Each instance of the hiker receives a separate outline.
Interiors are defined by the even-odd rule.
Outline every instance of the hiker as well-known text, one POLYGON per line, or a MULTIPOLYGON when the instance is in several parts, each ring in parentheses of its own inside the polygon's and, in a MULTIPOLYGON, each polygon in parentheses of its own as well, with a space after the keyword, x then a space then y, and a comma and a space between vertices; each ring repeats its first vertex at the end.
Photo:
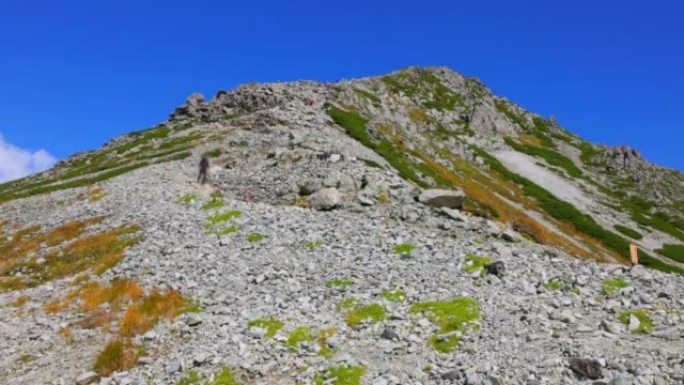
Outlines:
POLYGON ((207 157, 203 156, 199 164, 199 173, 197 181, 199 183, 204 184, 206 183, 207 175, 207 171, 209 167, 209 161, 207 157))

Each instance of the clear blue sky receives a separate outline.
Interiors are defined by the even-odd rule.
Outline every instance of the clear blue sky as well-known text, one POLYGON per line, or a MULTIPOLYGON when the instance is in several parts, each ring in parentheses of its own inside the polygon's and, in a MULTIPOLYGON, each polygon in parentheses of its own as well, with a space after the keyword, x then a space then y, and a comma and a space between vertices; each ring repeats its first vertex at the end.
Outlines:
POLYGON ((210 97, 221 88, 231 88, 243 82, 305 79, 331 80, 381 74, 409 65, 446 65, 467 75, 478 77, 496 93, 545 116, 553 114, 568 129, 597 143, 634 145, 653 161, 684 170, 684 21, 684 6, 677 1, 491 1, 347 1, 323 5, 321 1, 136 1, 4 0, 0 12, 0 131, 5 141, 24 149, 45 149, 60 159, 76 151, 95 148, 116 135, 154 125, 162 120, 192 92, 199 91, 210 97))

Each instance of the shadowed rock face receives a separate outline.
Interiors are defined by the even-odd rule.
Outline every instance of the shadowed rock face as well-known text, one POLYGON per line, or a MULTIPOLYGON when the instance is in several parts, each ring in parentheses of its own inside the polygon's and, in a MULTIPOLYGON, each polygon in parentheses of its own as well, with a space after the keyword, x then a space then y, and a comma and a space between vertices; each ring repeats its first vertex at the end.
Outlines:
POLYGON ((635 170, 651 166, 651 164, 644 159, 638 150, 625 146, 619 146, 608 149, 601 157, 601 160, 606 163, 606 164, 609 169, 622 170, 622 169, 635 170))

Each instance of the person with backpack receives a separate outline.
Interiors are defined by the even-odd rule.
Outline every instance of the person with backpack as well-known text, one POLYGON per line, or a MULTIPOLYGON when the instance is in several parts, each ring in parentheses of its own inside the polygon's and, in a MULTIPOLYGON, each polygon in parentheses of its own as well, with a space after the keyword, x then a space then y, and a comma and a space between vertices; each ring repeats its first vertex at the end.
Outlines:
POLYGON ((202 157, 199 164, 199 174, 197 180, 198 183, 205 184, 206 182, 207 177, 207 173, 209 166, 209 161, 207 157, 206 156, 202 156, 202 157))

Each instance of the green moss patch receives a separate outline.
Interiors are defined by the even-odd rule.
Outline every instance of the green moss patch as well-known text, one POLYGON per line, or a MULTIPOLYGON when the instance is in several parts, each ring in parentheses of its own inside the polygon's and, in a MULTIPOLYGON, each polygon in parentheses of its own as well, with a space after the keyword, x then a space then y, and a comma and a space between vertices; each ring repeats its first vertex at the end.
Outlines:
POLYGON ((187 204, 191 203, 197 199, 197 198, 196 194, 192 193, 187 193, 189 194, 185 194, 182 196, 177 200, 177 203, 187 204))
POLYGON ((379 304, 370 304, 368 305, 357 305, 348 310, 345 317, 345 321, 349 326, 354 327, 359 325, 365 321, 369 321, 371 323, 375 323, 387 319, 385 308, 379 304))
POLYGON ((204 210, 208 210, 217 209, 223 207, 225 204, 223 200, 221 199, 212 199, 211 201, 206 203, 202 205, 201 209, 204 210))
POLYGON ((410 255, 413 250, 415 249, 415 245, 411 243, 402 243, 394 246, 393 251, 394 249, 394 253, 401 255, 406 256, 410 255))
POLYGON ((609 278, 604 280, 602 284, 602 289, 608 294, 614 294, 620 290, 620 289, 625 288, 629 286, 629 282, 624 279, 620 277, 609 278))
POLYGON ((333 385, 361 385, 361 379, 365 373, 366 369, 363 367, 357 366, 339 365, 341 366, 330 367, 323 373, 319 373, 314 377, 313 382, 316 385, 332 384, 333 385))
POLYGON ((349 309, 354 308, 359 305, 360 302, 358 298, 354 297, 347 297, 343 299, 336 305, 337 310, 340 311, 349 309))
POLYGON ((651 333, 654 328, 651 320, 646 310, 633 310, 629 311, 625 311, 619 314, 618 318, 624 325, 629 326, 630 315, 635 317, 641 322, 638 328, 632 331, 633 334, 644 334, 651 333))
POLYGON ((232 210, 212 215, 207 218, 208 221, 211 226, 215 226, 221 223, 237 218, 241 217, 242 213, 238 210, 232 210))
POLYGON ((389 290, 385 289, 381 291, 381 296, 387 300, 391 302, 404 302, 406 298, 406 292, 402 290, 389 290))
POLYGON ((481 275, 484 275, 485 273, 484 265, 492 262, 492 260, 485 256, 477 256, 474 254, 470 253, 465 256, 465 261, 463 269, 465 273, 472 274, 470 273, 480 272, 481 275))
POLYGON ((322 246, 323 244, 323 242, 319 240, 317 241, 307 241, 305 245, 305 246, 308 250, 312 251, 322 246))
POLYGON ((257 319, 249 321, 247 325, 249 328, 254 327, 258 327, 263 328, 267 330, 267 337, 274 337, 277 333, 284 325, 284 323, 274 318, 269 318, 267 319, 257 319))
POLYGON ((562 290, 565 286, 564 282, 559 280, 551 280, 546 282, 542 285, 548 290, 553 291, 557 291, 562 290))
POLYGON ((343 290, 347 289, 351 286, 352 282, 349 278, 343 277, 338 277, 328 280, 326 283, 326 287, 331 288, 339 288, 343 290))
POLYGON ((255 233, 251 233, 247 235, 246 240, 250 242, 258 242, 266 238, 265 237, 263 234, 256 232, 255 233))
POLYGON ((311 342, 315 339, 312 333, 311 327, 305 326, 298 327, 288 335, 285 345, 294 350, 298 349, 300 344, 306 342, 311 342))
POLYGON ((217 234, 219 236, 223 236, 234 233, 238 231, 239 231, 239 227, 235 225, 231 225, 231 226, 226 227, 218 231, 217 234))
POLYGON ((427 315, 431 322, 439 327, 439 332, 431 337, 430 342, 434 348, 441 352, 447 352, 452 350, 458 345, 458 337, 455 332, 465 333, 469 326, 475 326, 481 316, 479 303, 474 299, 467 297, 457 297, 450 300, 442 301, 433 301, 423 302, 412 305, 409 309, 409 313, 419 313, 427 315))

